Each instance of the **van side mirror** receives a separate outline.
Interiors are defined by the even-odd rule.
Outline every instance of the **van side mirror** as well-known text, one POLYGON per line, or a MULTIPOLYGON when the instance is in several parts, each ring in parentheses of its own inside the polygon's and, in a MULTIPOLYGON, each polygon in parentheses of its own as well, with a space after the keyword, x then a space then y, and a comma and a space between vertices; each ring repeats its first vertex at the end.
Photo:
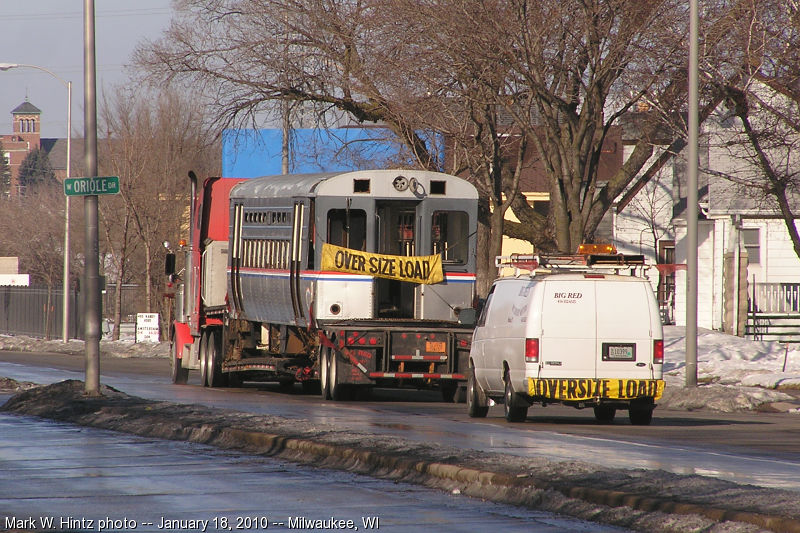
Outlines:
POLYGON ((175 273, 176 263, 176 257, 174 253, 167 253, 165 259, 165 275, 170 276, 175 273))

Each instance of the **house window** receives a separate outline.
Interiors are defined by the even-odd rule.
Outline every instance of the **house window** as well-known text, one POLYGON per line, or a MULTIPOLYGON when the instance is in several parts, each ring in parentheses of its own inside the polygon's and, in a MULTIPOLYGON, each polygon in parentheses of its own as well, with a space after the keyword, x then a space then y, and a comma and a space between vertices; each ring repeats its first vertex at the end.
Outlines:
POLYGON ((675 250, 675 242, 672 240, 661 240, 658 244, 658 265, 665 265, 659 268, 659 276, 657 292, 657 297, 662 318, 662 322, 666 324, 670 324, 674 323, 674 301, 676 281, 675 250))
POLYGON ((748 254, 748 264, 760 264, 760 228, 743 228, 741 231, 741 239, 745 249, 748 254))

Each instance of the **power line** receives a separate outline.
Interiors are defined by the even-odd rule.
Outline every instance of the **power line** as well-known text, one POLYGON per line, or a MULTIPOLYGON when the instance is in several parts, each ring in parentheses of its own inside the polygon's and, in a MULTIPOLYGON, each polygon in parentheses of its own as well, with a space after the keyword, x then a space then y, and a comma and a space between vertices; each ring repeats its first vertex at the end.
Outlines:
MULTIPOLYGON (((73 12, 48 13, 38 14, 26 14, 12 15, 6 14, 2 17, 4 21, 51 20, 78 19, 82 19, 84 13, 78 10, 73 12)), ((168 8, 160 9, 134 9, 105 11, 96 13, 96 18, 126 17, 133 16, 167 15, 172 13, 172 10, 168 8)))

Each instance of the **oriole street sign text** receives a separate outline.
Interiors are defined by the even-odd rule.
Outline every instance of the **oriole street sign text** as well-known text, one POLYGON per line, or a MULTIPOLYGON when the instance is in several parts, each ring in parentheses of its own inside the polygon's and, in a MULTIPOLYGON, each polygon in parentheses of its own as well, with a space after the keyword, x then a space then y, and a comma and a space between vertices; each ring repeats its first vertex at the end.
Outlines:
POLYGON ((109 194, 117 194, 120 192, 119 183, 119 177, 115 176, 109 176, 107 177, 91 177, 69 178, 64 180, 64 191, 66 196, 80 196, 109 194))

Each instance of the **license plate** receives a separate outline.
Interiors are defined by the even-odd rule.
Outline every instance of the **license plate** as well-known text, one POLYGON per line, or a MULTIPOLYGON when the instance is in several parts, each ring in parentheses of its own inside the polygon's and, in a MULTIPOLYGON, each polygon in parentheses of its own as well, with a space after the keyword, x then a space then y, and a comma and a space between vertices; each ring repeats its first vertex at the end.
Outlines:
POLYGON ((602 356, 604 361, 635 361, 635 344, 620 344, 602 343, 603 351, 602 356))
POLYGON ((426 341, 426 352, 445 353, 446 351, 446 342, 426 341))

